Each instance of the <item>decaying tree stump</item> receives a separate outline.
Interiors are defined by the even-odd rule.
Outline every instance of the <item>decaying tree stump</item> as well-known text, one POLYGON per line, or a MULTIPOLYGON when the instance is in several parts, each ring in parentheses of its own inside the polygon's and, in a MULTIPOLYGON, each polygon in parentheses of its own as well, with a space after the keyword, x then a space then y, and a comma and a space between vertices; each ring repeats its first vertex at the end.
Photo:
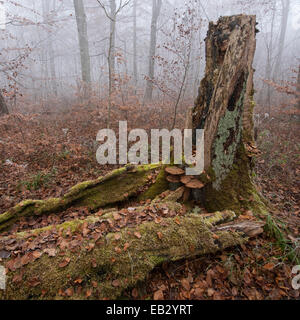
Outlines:
POLYGON ((203 197, 206 208, 212 211, 217 210, 231 209, 239 213, 242 208, 253 210, 257 213, 266 213, 266 206, 263 199, 257 191, 251 180, 253 164, 253 157, 258 153, 253 136, 253 114, 254 102, 253 75, 254 71, 252 67, 256 44, 256 16, 238 15, 237 16, 221 17, 217 24, 210 22, 206 42, 206 67, 205 76, 201 83, 199 90, 199 95, 196 101, 192 116, 193 129, 204 129, 205 151, 204 163, 206 172, 211 177, 211 182, 207 184, 203 191, 203 197))
POLYGON ((193 177, 185 177, 183 169, 169 168, 159 165, 124 167, 94 181, 85 182, 74 187, 62 198, 39 201, 30 200, 23 202, 0 216, 0 233, 24 216, 48 214, 76 206, 88 207, 92 214, 84 220, 76 220, 59 225, 0 237, 0 248, 6 256, 7 290, 0 293, 0 298, 15 299, 41 298, 48 299, 71 298, 118 298, 124 289, 134 286, 139 281, 144 280, 153 268, 165 261, 172 261, 215 252, 244 243, 247 239, 263 232, 263 222, 238 220, 238 216, 245 210, 252 210, 255 215, 267 213, 267 205, 256 189, 251 179, 254 156, 258 153, 253 140, 253 72, 252 65, 255 48, 255 16, 238 15, 229 17, 222 17, 217 24, 210 23, 206 43, 206 73, 199 90, 199 96, 187 122, 194 129, 205 129, 205 172, 193 177), (103 232, 103 224, 112 225, 114 220, 120 218, 124 212, 118 209, 107 209, 113 205, 126 207, 126 201, 133 198, 140 201, 149 199, 145 206, 130 208, 133 213, 148 210, 172 212, 172 217, 149 221, 103 232), (210 214, 202 215, 195 213, 192 205, 183 207, 182 202, 188 203, 190 194, 201 200, 210 214), (107 208, 103 216, 92 215, 100 208, 107 208), (154 183, 150 178, 154 170, 159 171, 154 183), (172 190, 165 193, 170 183, 174 184, 172 190), (11 256, 18 247, 19 256, 11 256), (45 247, 48 241, 52 242, 50 248, 45 247))

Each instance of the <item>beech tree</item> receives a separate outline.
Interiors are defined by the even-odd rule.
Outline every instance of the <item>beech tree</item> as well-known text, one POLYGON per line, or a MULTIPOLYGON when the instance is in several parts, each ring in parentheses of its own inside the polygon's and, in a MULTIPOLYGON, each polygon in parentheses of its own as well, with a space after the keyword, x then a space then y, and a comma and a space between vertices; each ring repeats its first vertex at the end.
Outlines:
POLYGON ((109 81, 109 89, 108 110, 107 127, 110 128, 110 120, 112 104, 112 97, 114 90, 115 76, 115 64, 116 52, 115 54, 116 29, 117 17, 121 10, 129 4, 131 0, 124 1, 120 0, 118 8, 117 8, 115 0, 109 0, 110 11, 108 11, 105 4, 99 0, 97 0, 101 7, 104 11, 106 16, 110 21, 109 47, 108 52, 107 61, 108 59, 109 81))
POLYGON ((152 10, 151 31, 150 40, 148 69, 147 81, 146 88, 145 97, 145 101, 150 101, 152 100, 153 88, 153 83, 155 68, 155 62, 154 58, 156 50, 157 40, 157 26, 158 20, 161 10, 162 4, 162 0, 152 0, 152 10))
POLYGON ((5 114, 9 114, 8 108, 1 92, 0 93, 0 116, 4 115, 5 114))
POLYGON ((86 97, 87 89, 90 85, 91 81, 91 71, 90 62, 89 45, 88 38, 87 25, 86 16, 84 7, 83 0, 74 0, 74 5, 77 25, 80 53, 82 80, 85 87, 84 91, 86 97))

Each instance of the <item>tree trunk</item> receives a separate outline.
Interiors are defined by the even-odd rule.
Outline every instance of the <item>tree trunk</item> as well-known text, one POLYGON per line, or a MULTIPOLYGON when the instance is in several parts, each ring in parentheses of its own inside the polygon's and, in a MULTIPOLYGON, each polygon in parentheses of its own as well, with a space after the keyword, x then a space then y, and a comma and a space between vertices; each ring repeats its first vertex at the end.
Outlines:
POLYGON ((152 0, 152 11, 151 32, 150 41, 149 58, 149 62, 148 77, 145 95, 145 101, 150 101, 152 100, 153 90, 153 85, 152 81, 154 78, 154 58, 156 50, 157 34, 157 24, 161 9, 162 4, 162 0, 152 0))
POLYGON ((137 0, 134 0, 133 3, 133 70, 134 86, 135 94, 136 92, 138 80, 137 60, 137 0))
POLYGON ((7 114, 9 114, 8 108, 4 99, 0 90, 0 116, 7 114))
POLYGON ((300 112, 300 66, 299 64, 298 71, 298 76, 297 81, 296 94, 297 92, 296 96, 296 100, 297 100, 296 106, 299 112, 300 112))
POLYGON ((86 14, 84 9, 83 0, 74 0, 74 5, 77 24, 79 43, 81 63, 82 79, 85 89, 85 95, 87 95, 88 91, 91 81, 91 72, 90 61, 89 48, 87 28, 86 14))
POLYGON ((117 16, 116 9, 116 5, 115 0, 110 0, 110 28, 109 47, 108 58, 109 80, 109 88, 108 107, 108 111, 107 128, 110 128, 110 118, 112 106, 113 93, 115 89, 115 55, 116 23, 117 16))
POLYGON ((287 28, 289 14, 290 4, 290 0, 281 0, 282 4, 282 12, 281 27, 279 40, 278 45, 278 52, 274 70, 273 79, 280 79, 280 74, 282 66, 282 57, 285 45, 286 32, 287 28))
MULTIPOLYGON (((46 44, 47 42, 47 49, 46 47, 47 52, 46 54, 49 59, 49 63, 51 79, 51 85, 54 95, 57 96, 57 91, 56 74, 55 61, 53 45, 53 41, 51 33, 51 30, 47 32, 47 39, 46 44)), ((42 4, 43 14, 43 20, 48 29, 49 27, 49 15, 51 14, 50 5, 51 4, 49 0, 44 0, 42 4)), ((53 12, 55 12, 55 0, 54 0, 52 8, 53 12)), ((48 63, 48 59, 47 58, 45 63, 47 68, 48 63)))
POLYGON ((253 165, 252 158, 257 152, 254 141, 253 132, 253 109, 254 105, 253 98, 253 70, 252 65, 256 46, 255 31, 256 21, 255 16, 238 15, 220 18, 217 24, 210 23, 206 41, 206 67, 205 76, 201 83, 198 96, 193 112, 193 129, 204 129, 205 150, 204 161, 205 170, 212 181, 205 186, 202 196, 206 207, 212 211, 216 210, 231 209, 238 213, 247 209, 253 210, 257 213, 266 212, 264 201, 258 193, 251 179, 253 165))

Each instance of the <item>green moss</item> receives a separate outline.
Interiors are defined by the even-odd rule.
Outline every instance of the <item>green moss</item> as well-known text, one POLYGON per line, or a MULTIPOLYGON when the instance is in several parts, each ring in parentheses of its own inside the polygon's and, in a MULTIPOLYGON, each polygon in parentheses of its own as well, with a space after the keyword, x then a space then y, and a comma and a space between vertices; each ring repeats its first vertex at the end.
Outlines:
POLYGON ((164 166, 163 166, 158 175, 154 184, 152 185, 144 192, 138 197, 138 200, 141 201, 149 199, 153 200, 156 197, 168 189, 169 185, 168 181, 166 179, 166 175, 165 171, 164 166))
POLYGON ((0 231, 5 230, 21 217, 33 215, 38 215, 57 212, 65 209, 73 205, 76 206, 86 206, 91 209, 95 209, 120 202, 121 202, 138 193, 139 189, 147 183, 149 172, 161 166, 159 165, 147 165, 134 167, 134 169, 130 169, 129 167, 124 167, 113 171, 107 175, 92 181, 86 181, 75 186, 65 195, 61 198, 54 198, 46 200, 30 200, 24 201, 0 216, 0 231))
MULTIPOLYGON (((92 298, 108 298, 113 299, 119 297, 126 288, 134 286, 139 280, 144 280, 153 268, 165 261, 171 261, 203 254, 216 252, 223 248, 243 243, 245 241, 240 234, 233 232, 218 232, 219 240, 215 240, 214 235, 209 228, 210 224, 202 219, 199 215, 164 219, 163 224, 157 224, 153 222, 149 222, 139 225, 135 228, 125 228, 120 231, 120 239, 116 240, 113 233, 106 236, 105 241, 97 242, 93 250, 87 251, 84 243, 75 251, 65 250, 65 256, 60 256, 58 252, 56 257, 50 257, 45 254, 38 260, 29 264, 25 267, 21 283, 13 282, 13 278, 18 272, 9 272, 7 276, 7 289, 4 293, 0 293, 0 298, 5 299, 63 299, 59 294, 59 290, 63 291, 71 287, 76 287, 73 280, 81 278, 83 288, 91 288, 91 282, 96 281, 99 286, 98 295, 94 290, 92 298), (37 276, 40 283, 36 287, 30 286, 29 281, 37 276), (69 264, 63 268, 58 265, 67 257, 71 259, 69 264), (139 232, 142 238, 138 239, 134 236, 134 232, 139 232), (119 283, 115 287, 112 282, 117 279, 119 283), (97 266, 93 267, 91 261, 96 261, 97 266), (163 235, 160 237, 156 236, 159 231, 163 235), (116 247, 122 249, 116 254, 116 247), (123 250, 126 243, 127 249, 123 250), (44 291, 44 297, 40 296, 44 291)), ((85 289, 75 295, 69 299, 85 299, 85 289)), ((86 244, 94 240, 87 240, 86 244)))
POLYGON ((222 223, 228 222, 234 220, 235 217, 236 219, 236 215, 233 211, 227 210, 219 212, 220 211, 215 212, 210 216, 209 217, 205 217, 204 220, 207 225, 216 225, 222 223))
POLYGON ((238 150, 236 159, 232 168, 228 175, 222 182, 219 191, 215 189, 212 183, 206 185, 204 190, 205 194, 205 206, 210 212, 228 210, 232 210, 239 215, 245 210, 250 210, 255 214, 259 215, 260 214, 264 215, 268 213, 268 203, 257 190, 252 180, 249 159, 246 154, 243 144, 241 143, 238 150))

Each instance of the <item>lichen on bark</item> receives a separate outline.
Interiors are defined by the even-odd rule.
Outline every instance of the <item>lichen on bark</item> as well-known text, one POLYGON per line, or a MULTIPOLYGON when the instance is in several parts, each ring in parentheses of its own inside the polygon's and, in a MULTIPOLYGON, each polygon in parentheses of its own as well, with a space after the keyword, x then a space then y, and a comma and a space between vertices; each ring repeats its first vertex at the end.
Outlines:
POLYGON ((255 16, 239 15, 226 17, 221 17, 216 24, 210 22, 206 40, 206 65, 205 76, 201 83, 193 112, 193 129, 205 129, 205 155, 204 164, 206 173, 210 176, 211 181, 205 185, 203 192, 204 206, 210 211, 230 209, 239 214, 248 208, 258 214, 268 212, 268 205, 256 188, 252 180, 253 159, 247 152, 246 145, 254 145, 253 138, 253 76, 254 70, 252 66, 256 46, 255 33, 256 20, 255 16))
POLYGON ((228 108, 224 116, 220 120, 218 126, 217 135, 213 145, 213 153, 212 168, 214 171, 216 179, 213 182, 213 186, 216 190, 220 190, 222 181, 223 181, 231 170, 236 156, 237 150, 241 140, 242 130, 242 118, 243 106, 245 90, 245 83, 244 83, 242 92, 240 96, 238 101, 232 110, 228 108))

